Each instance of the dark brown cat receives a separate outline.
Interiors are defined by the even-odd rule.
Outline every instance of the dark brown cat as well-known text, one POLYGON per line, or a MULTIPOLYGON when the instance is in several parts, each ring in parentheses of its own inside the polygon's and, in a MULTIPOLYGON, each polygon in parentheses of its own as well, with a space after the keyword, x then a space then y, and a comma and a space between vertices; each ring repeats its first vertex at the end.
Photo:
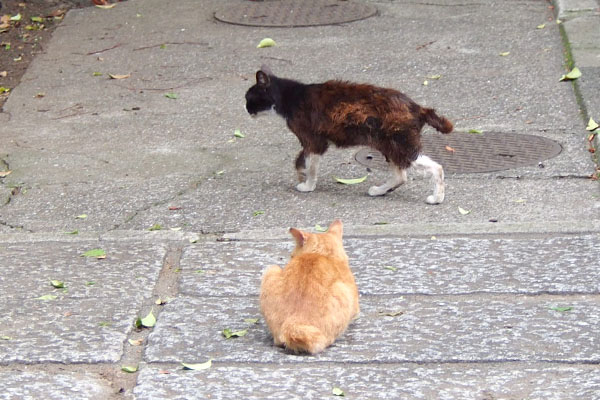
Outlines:
POLYGON ((272 109, 286 120, 288 127, 299 139, 302 149, 295 161, 300 183, 295 188, 303 193, 313 191, 316 187, 319 156, 325 153, 330 143, 342 148, 359 145, 369 146, 381 152, 388 162, 392 175, 386 182, 379 186, 371 186, 368 192, 370 196, 380 196, 392 191, 407 181, 406 168, 417 167, 431 173, 435 191, 425 200, 430 204, 440 204, 444 199, 444 174, 442 166, 421 153, 420 131, 426 123, 443 133, 450 133, 454 127, 448 119, 437 115, 433 109, 421 107, 399 91, 366 84, 357 84, 340 81, 329 81, 319 84, 303 84, 299 82, 274 76, 264 65, 256 74, 256 84, 246 92, 246 109, 253 116, 272 109))

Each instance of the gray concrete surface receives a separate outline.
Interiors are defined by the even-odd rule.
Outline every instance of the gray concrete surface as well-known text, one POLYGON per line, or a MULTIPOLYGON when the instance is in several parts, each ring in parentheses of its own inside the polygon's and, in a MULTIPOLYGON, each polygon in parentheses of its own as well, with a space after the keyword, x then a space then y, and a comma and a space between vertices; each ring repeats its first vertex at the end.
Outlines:
POLYGON ((597 168, 587 147, 586 118, 599 119, 599 6, 596 0, 556 0, 553 10, 546 1, 372 1, 379 11, 375 17, 347 24, 291 29, 241 27, 217 23, 211 14, 226 3, 215 0, 170 2, 130 0, 108 10, 93 8, 69 11, 44 53, 34 61, 0 113, 0 169, 13 171, 0 182, 0 399, 50 399, 329 398, 336 386, 355 399, 600 399, 600 333, 598 247, 600 236, 600 186, 590 178, 597 168), (308 194, 295 192, 293 161, 299 146, 280 118, 251 120, 243 109, 245 92, 263 62, 279 74, 307 82, 341 78, 395 87, 454 120, 459 135, 471 129, 539 135, 560 142, 563 152, 542 164, 483 174, 448 174, 446 202, 432 207, 423 202, 431 189, 428 181, 415 174, 404 187, 383 198, 368 198, 367 186, 386 178, 385 172, 367 169, 353 161, 354 150, 331 150, 324 159, 316 192, 308 194), (285 265, 292 243, 286 228, 324 226, 336 217, 345 222, 345 243, 361 296, 361 314, 334 345, 318 356, 295 356, 273 347, 257 305, 261 271, 269 264, 285 265), (575 83, 558 81, 571 59, 584 73, 575 83), (353 186, 338 185, 332 176, 355 177, 367 174, 367 182, 353 186), (151 311, 158 321, 153 328, 136 329, 133 322, 151 311), (212 367, 204 371, 183 370, 180 362, 201 363, 211 359, 212 367), (224 328, 249 330, 243 338, 225 339, 221 333, 224 328), (256 45, 264 36, 276 39, 277 47, 257 50, 256 45), (99 247, 107 253, 103 259, 81 257, 84 252, 99 247), (131 74, 127 79, 110 80, 108 74, 131 74), (121 366, 138 366, 136 373, 121 372, 121 366), (64 281, 65 288, 53 289, 50 280, 64 281), (423 86, 423 81, 435 73, 443 76, 423 86), (239 128, 246 137, 233 138, 239 128), (163 230, 147 230, 158 223, 163 230))

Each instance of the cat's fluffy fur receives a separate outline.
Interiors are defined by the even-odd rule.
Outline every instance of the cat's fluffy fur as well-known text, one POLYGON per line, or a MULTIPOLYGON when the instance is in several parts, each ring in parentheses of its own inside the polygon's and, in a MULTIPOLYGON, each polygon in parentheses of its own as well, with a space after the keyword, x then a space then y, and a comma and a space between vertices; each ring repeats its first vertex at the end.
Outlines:
POLYGON ((392 191, 407 180, 406 169, 412 166, 424 170, 432 175, 434 193, 426 198, 429 204, 438 204, 444 200, 444 175, 442 166, 421 153, 420 131, 426 123, 443 133, 450 133, 454 127, 448 119, 437 115, 433 109, 422 107, 400 92, 395 90, 366 84, 357 84, 340 81, 329 81, 318 84, 303 84, 299 82, 274 76, 265 65, 256 74, 256 84, 246 92, 246 109, 252 116, 273 109, 286 120, 288 127, 299 138, 302 148, 295 161, 300 183, 295 187, 302 192, 313 191, 316 187, 319 156, 323 155, 331 142, 339 147, 362 145, 369 146, 381 152, 388 161, 392 175, 383 185, 371 187, 368 192, 370 196, 380 196, 392 191))
POLYGON ((273 337, 275 345, 284 347, 296 353, 306 352, 312 354, 320 352, 333 343, 336 338, 344 332, 352 319, 359 313, 358 292, 342 242, 343 224, 337 219, 330 226, 326 233, 311 233, 292 228, 290 232, 296 241, 296 246, 292 253, 290 261, 283 269, 275 265, 268 267, 263 275, 260 293, 260 303, 261 311, 273 337))

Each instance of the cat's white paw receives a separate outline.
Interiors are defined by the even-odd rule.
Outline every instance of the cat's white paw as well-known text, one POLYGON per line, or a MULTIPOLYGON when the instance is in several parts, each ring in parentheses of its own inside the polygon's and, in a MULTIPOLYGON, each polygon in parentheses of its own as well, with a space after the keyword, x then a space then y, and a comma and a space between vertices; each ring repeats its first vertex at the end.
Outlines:
POLYGON ((301 192, 311 192, 315 190, 316 184, 317 183, 310 184, 306 182, 301 182, 303 183, 299 183, 296 187, 296 191, 297 190, 301 192))
POLYGON ((426 202, 429 204, 433 205, 440 204, 443 202, 444 198, 444 196, 437 196, 431 195, 427 197, 426 202))
POLYGON ((375 186, 371 186, 368 191, 368 193, 369 195, 374 197, 376 196, 380 196, 384 195, 388 192, 386 188, 387 187, 375 186))

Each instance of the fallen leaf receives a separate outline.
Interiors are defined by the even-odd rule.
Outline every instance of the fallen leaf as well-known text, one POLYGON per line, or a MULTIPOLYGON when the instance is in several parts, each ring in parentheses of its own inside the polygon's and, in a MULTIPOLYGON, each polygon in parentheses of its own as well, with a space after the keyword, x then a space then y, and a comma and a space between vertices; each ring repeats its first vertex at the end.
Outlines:
POLYGON ((240 138, 244 138, 245 136, 239 129, 235 129, 234 134, 234 136, 240 138))
POLYGON ((455 153, 456 150, 453 148, 449 146, 445 146, 445 150, 452 153, 455 153))
POLYGON ((349 185, 357 184, 362 182, 366 180, 367 179, 367 175, 364 176, 360 178, 348 179, 347 179, 335 177, 334 178, 337 182, 342 184, 349 185))
POLYGON ((91 286, 95 285, 95 282, 91 281, 89 281, 84 284, 87 286, 91 286))
POLYGON ((538 29, 543 29, 545 28, 545 24, 541 24, 535 27, 538 29))
POLYGON ((79 231, 77 230, 72 230, 74 231, 66 232, 64 233, 66 234, 75 235, 79 233, 79 231))
POLYGON ((35 16, 30 18, 32 22, 42 23, 44 20, 44 18, 37 16, 35 16))
POLYGON ((179 96, 175 93, 166 93, 165 96, 166 97, 170 99, 177 99, 178 97, 179 96))
POLYGON ((93 74, 91 75, 96 76, 101 76, 104 74, 100 72, 93 72, 93 74))
POLYGON ((49 295, 44 295, 37 298, 35 299, 37 300, 41 300, 45 301, 54 300, 58 297, 57 296, 48 294, 49 295))
POLYGON ((318 224, 315 225, 315 230, 319 232, 325 232, 329 229, 327 228, 325 228, 318 224))
POLYGON ((149 228, 147 229, 150 231, 162 230, 162 226, 159 224, 155 224, 149 228))
POLYGON ((273 39, 269 38, 265 38, 261 40, 257 46, 257 48, 259 48, 272 47, 276 45, 276 43, 273 39))
POLYGON ((8 73, 7 71, 0 71, 0 77, 7 77, 8 73))
POLYGON ((212 364, 212 359, 209 359, 209 360, 203 363, 192 364, 190 363, 184 363, 182 362, 181 364, 185 370, 205 370, 211 368, 212 364))
POLYGON ((570 311, 574 308, 570 306, 565 306, 567 307, 555 307, 551 308, 551 310, 561 312, 565 312, 570 311))
POLYGON ((133 346, 139 346, 143 343, 143 339, 139 338, 141 339, 128 339, 129 344, 133 346))
POLYGON ((100 321, 99 326, 103 327, 107 327, 111 325, 111 322, 105 321, 102 322, 101 323, 100 321))
POLYGON ((468 133, 473 134, 482 134, 483 132, 482 130, 476 129, 470 129, 468 132, 468 133))
POLYGON ((11 21, 20 21, 22 18, 21 14, 19 12, 18 14, 11 17, 10 18, 11 21))
POLYGON ((170 374, 170 371, 166 370, 159 370, 158 373, 161 374, 170 374))
POLYGON ((245 329, 237 331, 232 331, 228 328, 227 328, 222 331, 223 336, 227 339, 229 339, 233 337, 242 337, 246 335, 248 331, 249 330, 245 329))
POLYGON ((0 94, 5 93, 11 92, 9 91, 12 89, 4 87, 0 86, 0 94))
POLYGON ((442 75, 436 74, 437 75, 432 75, 427 77, 428 79, 437 80, 441 79, 442 75))
POLYGON ((126 79, 130 77, 132 75, 130 74, 108 74, 108 76, 112 79, 120 80, 121 79, 126 79))
POLYGON ((13 172, 9 170, 10 171, 0 171, 0 178, 3 178, 7 176, 13 172))
MULTIPOLYGON (((590 118, 586 128, 586 130, 590 131, 594 131, 594 130, 598 129, 599 125, 599 124, 595 122, 593 118, 590 118)), ((1 174, 1 171, 0 173, 1 174)), ((0 176, 1 178, 1 175, 0 176)))
POLYGON ((156 299, 154 303, 157 305, 162 305, 166 304, 166 301, 160 298, 156 299))
POLYGON ((334 387, 332 390, 332 394, 336 396, 341 396, 341 397, 345 396, 345 394, 342 389, 338 388, 339 387, 334 387))
POLYGON ((513 201, 516 203, 524 203, 527 201, 524 199, 520 198, 513 201))
POLYGON ((156 325, 156 319, 151 309, 148 315, 143 318, 138 318, 135 323, 135 324, 137 328, 144 327, 150 328, 156 325))
POLYGON ((115 7, 116 5, 116 3, 112 3, 114 4, 95 4, 96 7, 102 9, 111 9, 115 7))
POLYGON ((429 83, 426 79, 423 83, 423 86, 428 86, 429 83))
POLYGON ((75 217, 77 219, 86 219, 88 217, 87 214, 82 214, 75 217))
POLYGON ((381 311, 380 313, 379 311, 379 315, 383 316, 387 316, 394 317, 399 316, 405 313, 403 312, 405 311, 399 311, 385 312, 381 311))
POLYGON ((385 266, 384 269, 390 270, 394 272, 398 270, 398 268, 397 267, 389 266, 385 266))
POLYGON ((458 207, 459 213, 462 215, 466 215, 470 213, 471 212, 470 210, 466 210, 460 207, 458 207))
POLYGON ((253 214, 253 216, 256 216, 254 217, 265 214, 265 211, 254 211, 253 214))
POLYGON ((85 257, 94 257, 100 259, 106 258, 106 254, 105 250, 101 249, 93 249, 85 252, 80 256, 85 257))
POLYGON ((502 52, 498 54, 503 57, 504 57, 509 55, 510 53, 508 50, 507 52, 502 52))
POLYGON ((582 76, 581 71, 577 68, 579 67, 574 67, 570 72, 564 75, 563 74, 559 80, 560 81, 569 80, 573 80, 577 79, 582 76))
POLYGON ((244 322, 251 324, 255 324, 258 323, 259 319, 257 318, 248 318, 244 319, 244 322))
POLYGON ((389 224, 389 222, 385 222, 381 221, 383 222, 375 222, 374 225, 385 225, 389 224))
POLYGON ((0 340, 12 340, 12 337, 8 336, 0 336, 0 340))
POLYGON ((137 366, 122 366, 121 370, 128 373, 133 373, 137 372, 138 368, 137 366))
POLYGON ((64 282, 57 280, 51 280, 51 285, 55 288, 64 288, 64 282))

